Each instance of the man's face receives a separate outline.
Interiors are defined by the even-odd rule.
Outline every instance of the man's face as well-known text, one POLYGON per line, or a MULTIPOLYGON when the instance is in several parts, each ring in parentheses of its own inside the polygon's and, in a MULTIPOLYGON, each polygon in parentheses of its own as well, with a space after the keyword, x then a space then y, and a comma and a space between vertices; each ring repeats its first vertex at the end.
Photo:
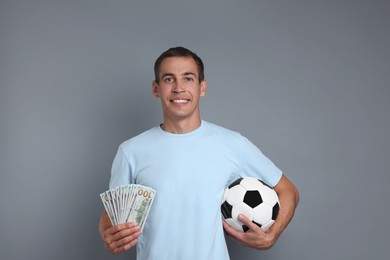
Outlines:
POLYGON ((161 99, 165 122, 170 121, 193 120, 197 120, 200 118, 199 111, 199 97, 206 95, 206 80, 199 82, 198 75, 198 70, 196 62, 192 58, 182 57, 170 57, 163 60, 160 66, 159 79, 159 83, 153 80, 153 95, 161 99))

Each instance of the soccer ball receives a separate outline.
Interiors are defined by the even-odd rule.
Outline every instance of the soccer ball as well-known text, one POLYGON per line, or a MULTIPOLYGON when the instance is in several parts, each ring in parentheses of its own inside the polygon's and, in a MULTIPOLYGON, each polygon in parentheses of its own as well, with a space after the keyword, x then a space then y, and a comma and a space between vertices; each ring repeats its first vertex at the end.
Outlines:
POLYGON ((242 214, 246 216, 262 229, 265 232, 273 225, 279 212, 280 206, 278 197, 275 191, 269 186, 262 181, 252 177, 243 177, 245 178, 240 178, 235 181, 225 189, 221 205, 221 209, 223 217, 230 226, 239 231, 245 232, 250 229, 240 221, 238 219, 238 215, 242 214))

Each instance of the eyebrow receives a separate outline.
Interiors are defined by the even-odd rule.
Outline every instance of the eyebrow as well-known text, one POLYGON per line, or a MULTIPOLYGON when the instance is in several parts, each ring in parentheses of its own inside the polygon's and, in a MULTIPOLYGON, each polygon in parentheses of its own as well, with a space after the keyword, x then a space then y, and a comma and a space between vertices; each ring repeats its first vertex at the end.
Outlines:
MULTIPOLYGON (((185 72, 180 75, 182 75, 187 76, 192 75, 196 78, 198 78, 196 74, 192 72, 185 72)), ((165 73, 160 77, 162 78, 170 76, 173 77, 176 75, 172 73, 165 73)))
POLYGON ((192 72, 187 72, 183 73, 183 75, 188 76, 188 75, 192 75, 196 78, 198 78, 196 74, 192 72))

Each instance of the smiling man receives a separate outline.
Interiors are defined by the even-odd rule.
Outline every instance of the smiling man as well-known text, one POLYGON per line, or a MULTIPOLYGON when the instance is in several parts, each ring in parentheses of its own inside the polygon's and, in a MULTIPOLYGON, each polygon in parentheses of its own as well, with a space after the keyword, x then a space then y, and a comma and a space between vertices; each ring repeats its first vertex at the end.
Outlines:
POLYGON ((161 126, 165 131, 179 134, 189 132, 199 127, 201 119, 199 111, 199 98, 206 95, 206 82, 202 76, 199 77, 198 66, 194 59, 190 57, 168 57, 156 63, 156 72, 157 76, 153 83, 153 95, 161 99, 164 122, 161 126))
POLYGON ((134 223, 128 223, 112 226, 106 212, 102 214, 99 226, 100 235, 107 249, 114 254, 119 254, 137 245, 137 259, 200 260, 224 260, 229 258, 224 232, 243 245, 258 249, 266 249, 272 247, 291 220, 298 202, 298 191, 285 175, 254 145, 247 139, 238 133, 205 121, 201 118, 199 110, 199 99, 206 95, 207 85, 204 76, 203 62, 196 54, 182 47, 176 47, 165 51, 155 62, 155 78, 152 84, 152 94, 161 101, 163 116, 163 123, 132 138, 121 144, 113 162, 110 183, 110 189, 122 185, 136 183, 151 187, 157 191, 155 199, 142 233, 134 223), (249 231, 241 233, 228 226, 222 219, 220 207, 223 192, 226 186, 240 176, 252 176, 263 180, 278 193, 281 209, 275 223, 266 233, 242 215, 240 220, 249 227, 249 231))

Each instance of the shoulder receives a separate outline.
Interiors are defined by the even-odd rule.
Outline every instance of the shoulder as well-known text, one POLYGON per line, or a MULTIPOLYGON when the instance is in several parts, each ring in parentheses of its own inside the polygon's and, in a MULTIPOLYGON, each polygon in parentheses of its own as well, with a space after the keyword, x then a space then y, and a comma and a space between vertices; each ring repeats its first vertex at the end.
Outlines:
POLYGON ((218 135, 219 136, 226 138, 229 138, 242 139, 243 137, 239 132, 226 128, 222 126, 211 123, 206 121, 202 121, 202 122, 209 133, 218 135))
POLYGON ((131 149, 134 149, 134 147, 143 147, 147 145, 153 139, 152 137, 158 133, 157 127, 154 127, 141 133, 121 143, 119 147, 121 149, 124 151, 131 149))
POLYGON ((208 128, 208 136, 211 137, 220 143, 222 143, 226 145, 235 147, 237 149, 244 150, 250 148, 255 147, 258 149, 249 139, 240 133, 238 132, 221 126, 207 122, 205 122, 206 124, 206 128, 208 128))

